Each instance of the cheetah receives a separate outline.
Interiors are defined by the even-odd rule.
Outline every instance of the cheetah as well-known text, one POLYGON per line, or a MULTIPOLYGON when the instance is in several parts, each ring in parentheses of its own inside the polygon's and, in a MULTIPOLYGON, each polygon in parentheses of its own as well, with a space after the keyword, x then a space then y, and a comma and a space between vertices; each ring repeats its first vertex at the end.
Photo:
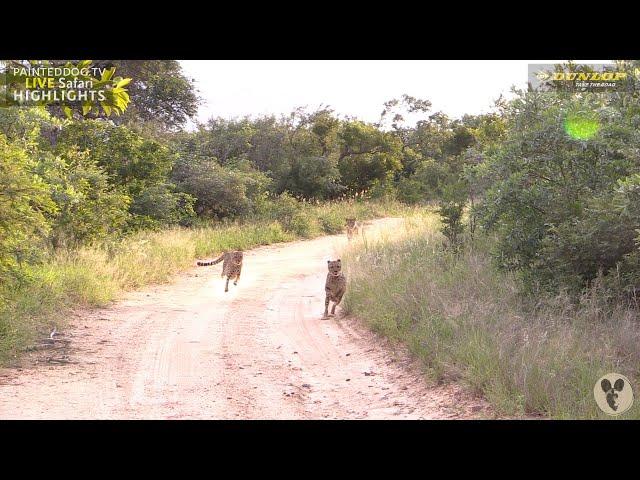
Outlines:
POLYGON ((243 259, 243 251, 230 251, 222 254, 221 256, 214 260, 204 261, 198 261, 197 266, 207 266, 216 264, 223 261, 223 267, 221 277, 227 276, 225 287, 225 293, 229 290, 228 284, 230 279, 234 278, 234 284, 236 286, 241 274, 243 259))
POLYGON ((324 315, 323 318, 327 318, 329 316, 328 311, 329 301, 334 302, 331 312, 331 316, 334 316, 336 307, 340 302, 346 290, 346 279, 341 269, 341 260, 339 259, 335 261, 328 260, 328 272, 326 280, 325 289, 326 294, 324 315))
POLYGON ((361 232, 361 224, 354 218, 347 218, 346 221, 346 229, 347 237, 349 241, 356 235, 361 232))

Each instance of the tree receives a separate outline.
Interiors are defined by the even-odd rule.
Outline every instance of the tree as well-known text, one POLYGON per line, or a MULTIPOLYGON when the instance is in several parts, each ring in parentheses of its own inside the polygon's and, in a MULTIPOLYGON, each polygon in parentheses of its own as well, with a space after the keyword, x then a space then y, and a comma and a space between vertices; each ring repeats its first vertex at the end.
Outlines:
POLYGON ((378 126, 391 128, 396 134, 404 140, 403 145, 409 145, 409 139, 407 135, 411 129, 407 125, 407 118, 415 114, 425 114, 430 111, 432 104, 428 99, 420 99, 404 94, 398 99, 393 99, 384 103, 384 108, 381 114, 381 118, 378 126))
POLYGON ((129 195, 133 198, 147 187, 164 183, 168 177, 176 157, 167 146, 155 140, 143 137, 126 126, 117 126, 103 120, 86 120, 88 121, 68 123, 61 131, 56 148, 58 152, 63 152, 75 144, 81 150, 88 150, 97 164, 103 168, 109 176, 112 183, 124 187, 129 195))
POLYGON ((518 91, 516 97, 505 110, 506 131, 499 147, 493 146, 484 163, 475 167, 479 179, 490 184, 480 209, 482 223, 485 228, 496 230, 499 238, 496 254, 500 265, 506 268, 520 270, 530 282, 554 290, 566 286, 578 291, 602 273, 606 275, 628 254, 634 250, 635 221, 623 221, 615 205, 616 191, 620 181, 638 172, 637 156, 640 140, 635 126, 640 120, 637 97, 630 97, 621 105, 617 96, 565 92, 558 96, 531 90, 526 92, 518 91))
POLYGON ((319 156, 304 157, 294 158, 287 176, 284 178, 283 189, 296 196, 308 199, 322 199, 338 197, 346 188, 338 183, 340 174, 334 161, 326 157, 319 156))
POLYGON ((255 169, 269 176, 272 193, 281 193, 285 191, 307 198, 328 198, 338 195, 345 189, 340 183, 337 165, 339 153, 337 138, 340 122, 327 107, 309 112, 304 109, 298 109, 288 116, 277 119, 271 116, 254 119, 245 118, 230 120, 212 118, 193 133, 182 133, 175 138, 175 149, 178 155, 198 161, 214 160, 223 167, 231 167, 239 162, 248 162, 255 169))
POLYGON ((442 195, 442 190, 449 180, 449 173, 446 164, 436 162, 434 159, 428 158, 417 163, 415 170, 412 175, 406 176, 402 176, 397 183, 398 199, 409 204, 421 203, 436 199, 442 195))
POLYGON ((80 151, 74 146, 58 156, 44 154, 37 167, 38 174, 47 183, 51 196, 57 207, 54 214, 49 216, 52 228, 48 238, 55 249, 64 246, 73 247, 110 237, 121 232, 128 219, 128 207, 131 200, 121 188, 116 188, 109 183, 108 176, 87 151, 80 151))
POLYGON ((181 158, 174 168, 173 177, 179 191, 189 194, 196 199, 194 209, 198 215, 213 218, 220 218, 247 215, 254 211, 256 203, 266 190, 269 184, 269 179, 262 173, 255 170, 246 162, 230 167, 224 167, 218 164, 214 159, 204 160, 181 158))
POLYGON ((157 228, 163 226, 175 224, 188 225, 195 216, 195 212, 193 208, 196 199, 189 194, 175 191, 175 187, 171 184, 161 184, 151 186, 143 190, 134 200, 129 211, 134 215, 133 222, 137 227, 146 228, 157 228))
POLYGON ((129 85, 129 93, 132 100, 127 112, 116 122, 121 124, 152 123, 162 130, 176 130, 183 126, 188 119, 193 118, 197 111, 199 101, 196 92, 193 79, 186 78, 179 62, 175 60, 117 60, 112 62, 120 74, 132 79, 129 85))
POLYGON ((338 140, 340 147, 338 166, 341 176, 341 181, 351 193, 366 190, 377 184, 391 179, 394 173, 402 168, 401 159, 402 144, 393 134, 380 131, 374 126, 358 121, 344 122, 338 134, 338 140))
POLYGON ((50 149, 56 144, 58 136, 64 121, 54 117, 43 107, 33 107, 31 108, 0 108, 0 133, 4 134, 6 138, 11 144, 19 146, 32 154, 36 153, 39 149, 50 149))
POLYGON ((24 149, 9 143, 5 135, 0 132, 0 193, 0 279, 4 281, 9 273, 15 273, 19 265, 37 258, 40 246, 51 228, 46 215, 53 214, 57 208, 51 199, 46 183, 34 173, 35 163, 24 149))

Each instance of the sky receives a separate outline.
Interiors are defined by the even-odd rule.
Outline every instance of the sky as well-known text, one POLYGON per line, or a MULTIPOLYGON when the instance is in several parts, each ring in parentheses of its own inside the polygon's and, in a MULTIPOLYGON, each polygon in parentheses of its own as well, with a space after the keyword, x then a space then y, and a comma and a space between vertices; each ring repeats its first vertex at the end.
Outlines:
MULTIPOLYGON (((203 101, 198 113, 198 121, 203 122, 212 117, 230 118, 268 114, 286 114, 298 107, 331 106, 337 114, 353 116, 368 122, 378 122, 384 102, 405 94, 432 101, 432 112, 441 111, 455 119, 466 113, 477 114, 490 111, 494 101, 502 94, 509 98, 511 86, 526 88, 529 63, 559 63, 547 60, 501 60, 441 61, 419 60, 412 61, 384 60, 189 60, 181 62, 185 75, 195 80, 196 86, 203 101)), ((586 60, 577 62, 592 63, 610 63, 602 60, 586 60)))

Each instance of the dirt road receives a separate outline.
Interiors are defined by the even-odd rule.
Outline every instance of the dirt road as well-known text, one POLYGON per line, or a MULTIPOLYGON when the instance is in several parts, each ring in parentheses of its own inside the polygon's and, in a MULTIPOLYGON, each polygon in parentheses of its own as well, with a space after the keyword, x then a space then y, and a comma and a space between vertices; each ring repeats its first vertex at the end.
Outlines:
MULTIPOLYGON (((486 407, 454 386, 430 387, 416 366, 363 327, 358 320, 339 316, 323 321, 325 265, 347 241, 344 234, 254 249, 246 252, 240 284, 225 294, 220 265, 195 268, 177 277, 173 283, 131 293, 110 308, 77 313, 59 338, 70 340, 68 352, 39 353, 40 363, 26 368, 0 370, 0 419, 298 419, 467 418, 484 414, 486 407)), ((387 228, 398 228, 400 219, 375 221, 368 229, 370 235, 387 228)))

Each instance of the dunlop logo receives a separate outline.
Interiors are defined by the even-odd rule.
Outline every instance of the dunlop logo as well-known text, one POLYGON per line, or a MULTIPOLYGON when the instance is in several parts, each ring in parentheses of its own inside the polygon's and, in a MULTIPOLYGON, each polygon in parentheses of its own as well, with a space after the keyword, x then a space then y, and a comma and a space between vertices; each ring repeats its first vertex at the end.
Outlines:
POLYGON ((570 67, 572 71, 568 71, 568 65, 546 64, 529 64, 528 81, 532 87, 543 91, 565 90, 599 92, 636 90, 640 78, 640 68, 624 69, 616 64, 574 64, 570 67))

